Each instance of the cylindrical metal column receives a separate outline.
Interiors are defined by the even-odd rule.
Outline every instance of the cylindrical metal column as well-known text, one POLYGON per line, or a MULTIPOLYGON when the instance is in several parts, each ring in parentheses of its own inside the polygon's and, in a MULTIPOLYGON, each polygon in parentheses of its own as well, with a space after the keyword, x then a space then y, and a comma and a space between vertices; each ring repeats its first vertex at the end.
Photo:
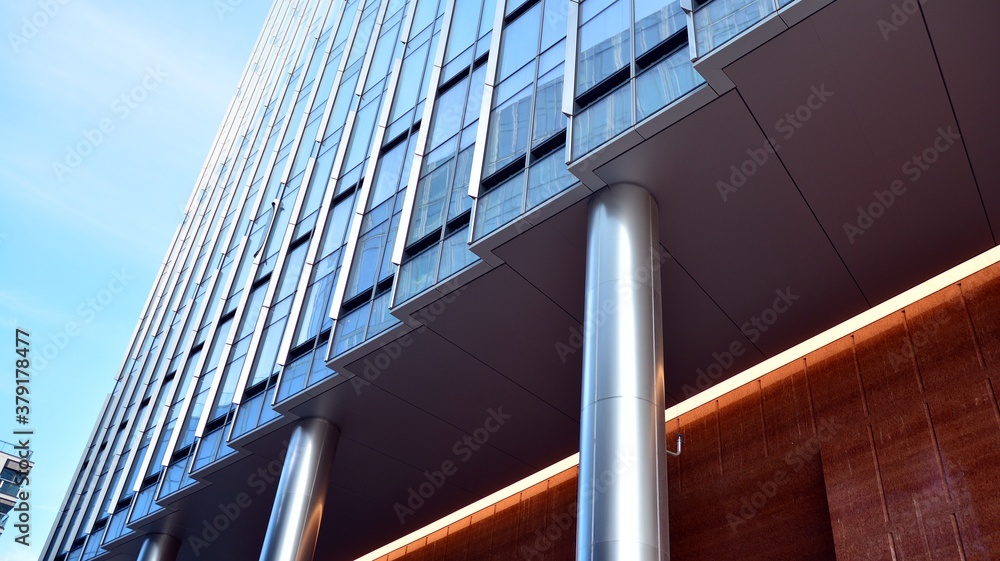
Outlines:
POLYGON ((621 184, 599 191, 591 201, 588 227, 578 514, 577 561, 665 561, 669 559, 662 331, 657 206, 650 194, 638 186, 621 184))
POLYGON ((151 534, 146 537, 140 550, 137 561, 176 561, 180 543, 178 539, 166 534, 151 534))
POLYGON ((322 419, 308 418, 300 421, 294 430, 288 448, 260 557, 260 561, 312 561, 321 522, 331 469, 339 436, 337 427, 322 419))

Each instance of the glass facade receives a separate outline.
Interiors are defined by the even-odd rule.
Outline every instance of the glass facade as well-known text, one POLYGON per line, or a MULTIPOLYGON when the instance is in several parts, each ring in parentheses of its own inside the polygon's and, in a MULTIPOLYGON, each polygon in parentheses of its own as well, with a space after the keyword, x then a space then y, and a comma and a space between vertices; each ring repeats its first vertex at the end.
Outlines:
POLYGON ((579 4, 573 112, 572 159, 577 160, 661 110, 702 84, 704 80, 693 69, 688 46, 687 17, 680 7, 680 0, 661 2, 650 0, 588 0, 579 4))
MULTIPOLYGON (((580 184, 566 166, 661 110, 703 83, 688 55, 687 16, 676 1, 621 0, 276 0, 268 17, 128 347, 113 395, 109 397, 46 547, 45 560, 107 558, 142 527, 206 485, 205 477, 247 453, 242 447, 288 419, 281 412, 310 398, 309 389, 331 387, 344 379, 328 365, 403 326, 405 306, 482 264, 475 245, 580 184)), ((709 2, 694 17, 718 19, 709 2)))
POLYGON ((473 152, 479 128, 479 122, 496 0, 473 0, 467 3, 455 2, 447 28, 447 42, 437 66, 441 68, 436 85, 431 88, 430 128, 426 131, 425 152, 417 157, 414 165, 417 179, 406 235, 403 245, 404 251, 393 304, 400 304, 479 260, 466 246, 472 201, 468 194, 473 152))
POLYGON ((694 25, 698 58, 705 55, 784 6, 793 0, 711 0, 696 3, 697 7, 694 13, 694 25))
POLYGON ((496 78, 489 106, 489 122, 485 141, 480 195, 477 200, 472 240, 478 241, 576 182, 566 168, 566 134, 568 119, 561 111, 563 90, 569 4, 555 0, 521 3, 516 9, 507 11, 502 26, 496 78))
MULTIPOLYGON (((395 76, 386 75, 380 78, 386 85, 386 97, 391 99, 390 103, 376 104, 372 110, 368 152, 375 146, 372 162, 365 174, 361 196, 356 206, 357 236, 350 240, 346 248, 349 272, 343 290, 333 300, 333 314, 337 317, 330 345, 329 356, 337 356, 382 333, 400 322, 388 312, 397 267, 391 260, 392 248, 400 228, 417 142, 421 134, 425 135, 424 110, 430 77, 428 60, 440 40, 445 4, 439 0, 417 0, 412 9, 414 15, 405 46, 397 47, 395 76), (401 81, 404 68, 419 87, 401 81), (388 125, 373 129, 377 118, 388 125), (411 70, 416 68, 425 70, 418 75, 411 70), (387 91, 390 84, 395 85, 395 91, 387 91), (389 138, 390 130, 396 134, 389 138)), ((394 43, 402 45, 395 37, 394 43)))

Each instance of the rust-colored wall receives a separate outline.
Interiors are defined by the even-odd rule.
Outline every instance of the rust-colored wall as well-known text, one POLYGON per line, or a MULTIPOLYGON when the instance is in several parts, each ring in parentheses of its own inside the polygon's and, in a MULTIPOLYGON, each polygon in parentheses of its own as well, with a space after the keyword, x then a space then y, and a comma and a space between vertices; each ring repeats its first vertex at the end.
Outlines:
POLYGON ((575 552, 577 469, 573 468, 483 510, 436 533, 398 550, 379 560, 428 561, 496 561, 573 560, 575 552))
MULTIPOLYGON (((667 423, 670 444, 679 430, 687 434, 683 455, 668 462, 672 561, 731 559, 753 560, 1000 560, 1000 339, 1000 266, 995 265, 667 423)), ((575 548, 576 472, 574 468, 387 556, 379 561, 502 561, 572 561, 575 548)))

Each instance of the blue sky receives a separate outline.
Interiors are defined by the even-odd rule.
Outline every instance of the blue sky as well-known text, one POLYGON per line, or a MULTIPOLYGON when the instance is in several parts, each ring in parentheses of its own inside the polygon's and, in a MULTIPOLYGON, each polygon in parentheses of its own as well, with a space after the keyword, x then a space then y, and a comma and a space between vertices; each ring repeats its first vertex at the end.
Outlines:
POLYGON ((3 117, 0 140, 0 356, 7 356, 0 371, 0 439, 11 441, 16 428, 14 404, 15 328, 30 331, 32 367, 30 424, 36 464, 30 483, 31 547, 14 544, 17 533, 10 525, 0 540, 0 557, 12 561, 37 559, 104 399, 111 390, 126 348, 189 196, 227 108, 271 2, 260 0, 200 0, 193 2, 125 2, 73 0, 5 2, 0 5, 0 76, 0 105, 3 117))

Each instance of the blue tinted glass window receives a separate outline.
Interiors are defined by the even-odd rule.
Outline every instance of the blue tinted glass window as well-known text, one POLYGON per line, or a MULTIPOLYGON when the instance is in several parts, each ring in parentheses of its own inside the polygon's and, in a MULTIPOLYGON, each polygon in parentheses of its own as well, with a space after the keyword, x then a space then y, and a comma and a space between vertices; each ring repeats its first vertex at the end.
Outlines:
POLYGON ((681 9, 679 0, 675 0, 665 3, 661 0, 635 0, 635 24, 636 56, 640 55, 678 31, 686 27, 686 16, 681 9))
POLYGON ((374 284, 380 263, 382 248, 384 247, 389 229, 389 222, 385 221, 360 237, 357 243, 355 256, 347 285, 346 294, 348 298, 355 296, 364 290, 371 288, 374 284))
POLYGON ((538 79, 536 95, 532 139, 533 144, 548 138, 553 134, 565 128, 567 119, 562 112, 563 69, 561 65, 552 71, 538 79))
POLYGON ((631 62, 630 34, 631 23, 630 4, 623 0, 618 0, 582 26, 579 32, 579 48, 576 91, 579 94, 589 89, 631 62))
POLYGON ((570 2, 565 0, 545 0, 544 11, 542 18, 541 41, 541 49, 544 50, 566 37, 567 29, 567 18, 570 2))
POLYGON ((403 164, 406 157, 407 142, 403 142, 390 150, 381 157, 377 169, 368 207, 373 208, 395 194, 403 173, 403 164))
POLYGON ((478 27, 478 21, 481 4, 480 0, 465 0, 455 3, 445 56, 446 63, 473 44, 476 38, 478 27))
POLYGON ((491 174, 524 154, 528 143, 528 127, 531 108, 532 88, 529 86, 518 93, 491 112, 490 124, 487 137, 484 174, 491 174))
POLYGON ((420 239, 440 226, 444 205, 452 177, 453 165, 452 161, 448 160, 447 164, 438 166, 422 178, 418 184, 407 242, 412 242, 420 239))
POLYGON ((432 128, 430 133, 429 148, 434 148, 457 133, 461 129, 469 83, 467 79, 460 82, 439 95, 435 103, 435 109, 432 128))
POLYGON ((498 80, 502 80, 520 68, 537 55, 541 5, 537 4, 505 27, 502 39, 498 70, 498 80))

